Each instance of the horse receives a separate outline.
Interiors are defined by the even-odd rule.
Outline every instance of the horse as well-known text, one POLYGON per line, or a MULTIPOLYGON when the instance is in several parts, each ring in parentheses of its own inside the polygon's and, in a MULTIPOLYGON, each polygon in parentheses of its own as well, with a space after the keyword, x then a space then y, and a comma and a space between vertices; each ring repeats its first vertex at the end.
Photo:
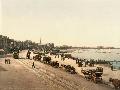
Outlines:
POLYGON ((117 90, 119 88, 120 90, 120 80, 116 79, 109 78, 109 82, 112 82, 113 86, 114 84, 115 90, 117 90))

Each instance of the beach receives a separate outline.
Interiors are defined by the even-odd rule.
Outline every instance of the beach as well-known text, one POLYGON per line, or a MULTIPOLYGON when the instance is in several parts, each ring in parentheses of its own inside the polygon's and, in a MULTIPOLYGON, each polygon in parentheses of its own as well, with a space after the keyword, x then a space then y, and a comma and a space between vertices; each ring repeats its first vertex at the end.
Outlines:
MULTIPOLYGON (((22 53, 20 53, 21 58, 24 58, 19 60, 20 62, 21 63, 26 65, 24 66, 27 66, 32 67, 29 65, 32 65, 32 62, 35 62, 35 64, 37 72, 42 73, 40 74, 45 73, 42 75, 44 75, 43 77, 44 79, 44 76, 49 75, 47 76, 49 79, 53 79, 58 81, 56 82, 55 80, 55 83, 59 83, 58 82, 61 84, 59 81, 59 77, 60 78, 62 78, 64 84, 65 83, 66 83, 72 86, 74 89, 71 90, 113 90, 114 87, 111 84, 111 86, 103 84, 95 84, 94 82, 88 81, 85 79, 84 78, 82 73, 81 72, 81 68, 77 66, 77 63, 76 65, 75 60, 69 59, 65 59, 64 61, 60 59, 62 58, 58 57, 60 58, 56 57, 55 59, 55 55, 46 54, 48 55, 46 56, 50 56, 52 61, 58 61, 60 65, 59 66, 62 64, 74 66, 76 70, 77 74, 71 74, 60 68, 56 68, 52 67, 49 65, 42 63, 39 61, 34 61, 32 58, 32 57, 36 55, 32 53, 31 52, 31 59, 29 60, 30 59, 25 59, 26 55, 26 51, 22 51, 22 53)), ((90 67, 81 67, 84 69, 90 69, 90 67)), ((64 87, 68 87, 70 90, 70 87, 65 85, 62 86, 64 87)), ((97 68, 95 67, 91 67, 91 69, 97 68)), ((50 81, 48 80, 47 80, 48 82, 50 81)))
POLYGON ((88 67, 90 66, 84 67, 85 66, 81 67, 78 67, 78 64, 76 64, 76 61, 72 59, 65 58, 65 60, 64 61, 57 57, 55 59, 55 55, 49 55, 52 59, 53 61, 57 61, 61 64, 70 65, 74 67, 75 67, 77 73, 82 76, 84 77, 85 76, 81 73, 81 69, 85 70, 90 69, 96 69, 98 67, 102 67, 103 69, 103 76, 102 74, 103 83, 107 84, 113 87, 111 83, 109 82, 109 78, 120 79, 120 70, 113 70, 112 72, 111 68, 106 65, 96 65, 93 67, 88 67))

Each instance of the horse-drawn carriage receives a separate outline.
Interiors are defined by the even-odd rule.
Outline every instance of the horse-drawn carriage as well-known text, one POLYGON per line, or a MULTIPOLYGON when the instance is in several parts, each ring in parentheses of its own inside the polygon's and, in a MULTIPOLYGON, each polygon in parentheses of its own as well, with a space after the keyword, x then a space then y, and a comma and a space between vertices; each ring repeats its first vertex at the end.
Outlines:
POLYGON ((99 82, 103 81, 102 80, 103 68, 101 67, 97 67, 96 69, 88 70, 81 70, 81 71, 84 75, 85 79, 90 80, 96 83, 99 82))
POLYGON ((71 73, 72 74, 76 74, 76 71, 74 67, 70 65, 66 65, 62 64, 61 66, 66 70, 64 71, 71 73))
POLYGON ((19 53, 17 52, 13 52, 13 58, 15 59, 19 59, 19 53))
POLYGON ((48 64, 52 63, 51 62, 51 57, 48 56, 44 56, 43 59, 43 63, 48 64))
POLYGON ((51 61, 50 65, 53 67, 58 68, 59 68, 59 64, 58 61, 51 61))
POLYGON ((90 70, 81 70, 81 74, 82 72, 84 74, 84 78, 87 80, 90 80, 92 77, 92 71, 90 70))
POLYGON ((95 83, 103 81, 102 80, 103 68, 101 67, 97 67, 95 71, 92 76, 92 79, 95 83))
POLYGON ((34 56, 33 55, 33 59, 39 61, 41 61, 42 56, 40 55, 42 54, 38 54, 34 56))
POLYGON ((97 83, 102 81, 102 74, 104 73, 100 72, 96 72, 98 71, 94 72, 92 75, 92 78, 93 82, 97 83))

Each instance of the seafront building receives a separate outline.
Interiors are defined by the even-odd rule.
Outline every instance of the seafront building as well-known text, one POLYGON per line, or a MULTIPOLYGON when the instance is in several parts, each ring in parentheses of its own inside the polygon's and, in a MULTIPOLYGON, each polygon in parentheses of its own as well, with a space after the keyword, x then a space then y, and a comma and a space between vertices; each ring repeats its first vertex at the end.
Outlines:
POLYGON ((54 48, 54 43, 52 43, 42 44, 42 41, 40 37, 40 43, 36 43, 30 40, 23 41, 19 41, 12 39, 10 39, 10 38, 6 36, 0 35, 0 49, 2 49, 8 53, 13 51, 13 49, 17 49, 22 50, 29 49, 33 50, 32 49, 40 50, 44 49, 45 51, 50 50, 53 48, 54 48))

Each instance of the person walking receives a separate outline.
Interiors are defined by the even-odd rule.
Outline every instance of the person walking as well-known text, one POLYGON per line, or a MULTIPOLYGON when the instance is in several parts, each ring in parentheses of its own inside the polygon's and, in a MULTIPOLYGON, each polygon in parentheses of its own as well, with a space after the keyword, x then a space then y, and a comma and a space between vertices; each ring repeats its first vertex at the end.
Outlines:
POLYGON ((113 65, 111 65, 111 69, 113 72, 113 65))
POLYGON ((11 62, 10 58, 9 60, 8 58, 8 64, 12 63, 11 62))
POLYGON ((7 59, 5 59, 5 64, 7 64, 7 59))
POLYGON ((33 61, 32 68, 35 68, 35 65, 33 61))

